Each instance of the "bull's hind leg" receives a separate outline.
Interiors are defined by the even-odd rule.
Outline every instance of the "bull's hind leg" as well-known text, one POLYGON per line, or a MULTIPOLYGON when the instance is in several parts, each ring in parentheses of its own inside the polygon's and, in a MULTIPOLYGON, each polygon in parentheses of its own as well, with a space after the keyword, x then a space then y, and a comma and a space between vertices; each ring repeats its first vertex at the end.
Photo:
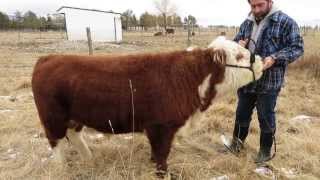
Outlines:
POLYGON ((45 127, 46 134, 50 145, 53 151, 53 155, 54 159, 57 163, 62 163, 63 165, 66 161, 65 154, 64 150, 67 145, 66 139, 64 138, 66 134, 67 127, 58 127, 56 126, 57 129, 53 128, 53 129, 45 127))
POLYGON ((57 163, 64 163, 66 160, 64 152, 64 150, 67 144, 65 137, 67 128, 68 127, 64 125, 58 120, 57 120, 55 125, 54 125, 50 123, 45 123, 43 124, 45 131, 47 137, 50 145, 53 151, 53 155, 54 159, 57 163))
POLYGON ((170 150, 173 138, 178 128, 178 127, 174 126, 160 125, 153 125, 145 129, 146 130, 147 136, 150 142, 151 146, 151 159, 153 159, 156 161, 157 169, 158 171, 162 171, 166 172, 167 170, 167 160, 170 150))
POLYGON ((46 136, 53 151, 54 159, 60 163, 64 163, 65 162, 65 158, 63 150, 65 146, 65 139, 67 128, 68 117, 67 108, 58 103, 55 98, 45 97, 45 98, 37 96, 37 94, 35 94, 35 100, 37 108, 39 113, 39 117, 42 123, 46 136))
POLYGON ((70 142, 79 152, 81 157, 84 161, 88 161, 88 160, 92 159, 92 154, 88 146, 83 138, 81 131, 82 131, 83 126, 78 124, 76 124, 72 121, 71 121, 75 126, 76 127, 69 128, 67 132, 67 137, 70 142))
POLYGON ((65 153, 64 151, 67 144, 66 140, 64 139, 60 139, 58 140, 54 140, 54 143, 57 145, 53 146, 51 144, 51 146, 53 150, 53 157, 55 162, 63 165, 66 162, 65 153))

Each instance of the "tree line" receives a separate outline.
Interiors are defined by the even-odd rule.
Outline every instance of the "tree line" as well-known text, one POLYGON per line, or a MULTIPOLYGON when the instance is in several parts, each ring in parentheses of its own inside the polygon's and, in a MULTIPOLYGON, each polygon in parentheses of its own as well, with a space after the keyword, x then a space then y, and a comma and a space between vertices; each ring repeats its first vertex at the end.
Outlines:
POLYGON ((143 13, 138 20, 132 10, 129 9, 123 13, 121 18, 122 22, 123 29, 126 30, 130 29, 130 27, 135 27, 139 26, 144 28, 146 30, 151 27, 161 27, 165 29, 166 30, 168 26, 171 27, 178 27, 191 25, 193 27, 197 26, 197 22, 195 17, 191 15, 190 15, 182 20, 182 18, 178 15, 177 14, 177 9, 176 5, 171 2, 171 0, 154 0, 154 5, 158 12, 158 15, 148 13, 148 12, 143 13))
POLYGON ((129 9, 122 13, 121 20, 123 29, 126 30, 130 29, 130 27, 138 27, 138 26, 142 27, 146 29, 154 27, 161 27, 165 28, 170 27, 182 27, 183 25, 187 25, 188 23, 194 27, 198 26, 196 18, 194 16, 190 15, 182 20, 180 16, 175 13, 171 14, 173 15, 168 15, 164 16, 163 14, 158 15, 149 13, 150 12, 146 12, 142 13, 138 19, 131 9, 129 9))
MULTIPOLYGON (((10 16, 3 12, 0 12, 0 30, 19 29, 42 30, 58 30, 65 29, 64 18, 63 16, 57 16, 53 17, 48 14, 46 17, 38 16, 33 11, 28 11, 24 14, 18 11, 13 14, 15 15, 10 16)), ((122 28, 127 31, 131 27, 142 27, 146 29, 153 27, 167 28, 168 27, 181 27, 188 24, 188 23, 194 27, 197 27, 197 21, 194 16, 190 15, 182 20, 180 16, 175 13, 169 14, 164 14, 162 13, 158 15, 152 14, 146 11, 137 18, 133 11, 129 9, 122 13, 121 19, 122 23, 122 28)))
POLYGON ((53 18, 49 15, 46 17, 39 16, 39 18, 35 13, 31 11, 27 11, 26 13, 22 14, 23 13, 19 11, 15 11, 14 15, 10 16, 3 12, 0 12, 0 30, 19 29, 41 30, 57 30, 64 29, 64 21, 63 17, 57 17, 53 18))

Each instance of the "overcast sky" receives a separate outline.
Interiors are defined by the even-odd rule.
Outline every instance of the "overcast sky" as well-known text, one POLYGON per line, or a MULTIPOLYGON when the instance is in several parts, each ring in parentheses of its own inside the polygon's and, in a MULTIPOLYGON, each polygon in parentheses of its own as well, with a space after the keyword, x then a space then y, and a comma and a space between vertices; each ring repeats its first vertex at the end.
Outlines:
MULTIPOLYGON (((104 10, 110 10, 121 13, 128 9, 132 9, 138 18, 143 12, 147 11, 151 13, 157 13, 154 3, 155 0, 0 0, 0 11, 7 13, 9 15, 13 15, 15 11, 20 11, 24 13, 29 9, 39 15, 45 16, 47 14, 54 14, 58 8, 62 6, 70 6, 84 8, 104 10)), ((182 18, 190 14, 196 17, 198 24, 206 26, 207 25, 239 25, 246 17, 250 9, 247 0, 172 0, 171 1, 177 8, 177 14, 181 16, 182 18)), ((315 25, 316 23, 320 25, 320 0, 274 0, 280 9, 295 19, 300 25, 305 24, 315 25)))

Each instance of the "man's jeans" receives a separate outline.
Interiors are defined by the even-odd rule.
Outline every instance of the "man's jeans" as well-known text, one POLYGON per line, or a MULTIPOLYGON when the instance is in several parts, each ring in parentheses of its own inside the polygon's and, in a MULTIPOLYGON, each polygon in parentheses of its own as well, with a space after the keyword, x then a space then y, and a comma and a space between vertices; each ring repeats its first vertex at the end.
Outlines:
POLYGON ((248 134, 248 130, 250 125, 252 113, 255 106, 257 110, 260 129, 261 130, 260 145, 264 144, 267 146, 272 146, 272 134, 275 133, 276 126, 275 109, 277 98, 280 90, 269 90, 262 93, 245 92, 240 88, 238 91, 238 104, 236 112, 236 119, 233 136, 240 138, 243 142, 248 134), (267 140, 263 139, 265 138, 270 142, 262 143, 267 140), (264 137, 265 134, 268 137, 264 137))

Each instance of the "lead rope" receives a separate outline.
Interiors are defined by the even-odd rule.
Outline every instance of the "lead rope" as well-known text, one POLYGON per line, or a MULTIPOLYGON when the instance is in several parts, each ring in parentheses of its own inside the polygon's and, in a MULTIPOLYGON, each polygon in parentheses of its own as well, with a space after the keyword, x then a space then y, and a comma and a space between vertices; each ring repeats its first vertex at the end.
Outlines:
MULTIPOLYGON (((254 61, 255 63, 256 47, 257 47, 256 43, 253 39, 249 38, 249 41, 246 47, 248 49, 249 49, 248 47, 250 42, 252 42, 254 46, 254 49, 252 53, 251 51, 250 58, 250 70, 253 71, 253 66, 252 68, 254 61)), ((274 143, 274 152, 270 159, 266 161, 272 160, 276 155, 277 150, 276 145, 275 130, 272 129, 268 121, 266 119, 266 123, 269 129, 272 133, 272 137, 274 142, 273 145, 274 143)), ((253 72, 253 74, 255 80, 255 75, 253 72)), ((239 127, 240 129, 240 124, 239 127)))

